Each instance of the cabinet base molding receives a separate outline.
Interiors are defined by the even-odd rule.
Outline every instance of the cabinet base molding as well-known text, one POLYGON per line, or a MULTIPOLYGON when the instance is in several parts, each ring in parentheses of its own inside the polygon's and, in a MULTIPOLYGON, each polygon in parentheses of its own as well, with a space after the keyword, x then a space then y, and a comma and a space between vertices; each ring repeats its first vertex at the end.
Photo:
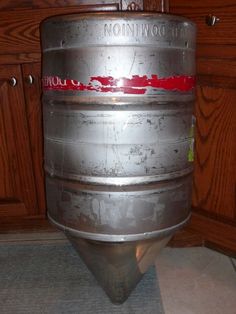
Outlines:
MULTIPOLYGON (((176 233, 176 234, 169 243, 168 246, 177 248, 178 247, 184 247, 205 246, 230 256, 236 257, 236 228, 228 224, 220 222, 208 217, 193 212, 190 223, 183 229, 176 233)), ((8 234, 41 233, 58 233, 58 230, 50 224, 48 220, 43 216, 21 217, 2 217, 0 221, 0 235, 4 234, 8 234)))
POLYGON ((197 213, 193 213, 190 223, 188 227, 189 232, 194 232, 192 233, 199 234, 204 240, 204 246, 208 247, 233 257, 236 257, 236 230, 235 226, 222 222, 216 220, 202 215, 197 213))
POLYGON ((38 215, 38 216, 8 217, 1 217, 0 222, 0 234, 26 233, 43 232, 57 232, 58 230, 49 223, 49 222, 44 215, 38 215))
POLYGON ((235 226, 231 225, 227 222, 221 222, 209 217, 203 215, 199 213, 193 212, 190 222, 185 228, 177 233, 172 239, 169 243, 169 246, 174 247, 183 247, 204 246, 220 252, 229 256, 236 257, 236 230, 235 226))

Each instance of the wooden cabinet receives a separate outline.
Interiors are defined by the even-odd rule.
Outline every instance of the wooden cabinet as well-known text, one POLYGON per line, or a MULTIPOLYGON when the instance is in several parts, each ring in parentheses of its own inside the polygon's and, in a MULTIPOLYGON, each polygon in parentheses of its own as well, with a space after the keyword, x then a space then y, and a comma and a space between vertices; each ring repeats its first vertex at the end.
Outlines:
MULTIPOLYGON (((173 241, 179 245, 196 244, 197 238, 188 233, 197 233, 206 245, 236 256, 236 125, 236 7, 236 0, 194 0, 190 1, 184 0, 171 0, 170 5, 170 13, 184 16, 195 22, 197 26, 197 84, 195 113, 197 122, 196 129, 195 163, 193 187, 193 213, 190 225, 185 229, 189 232, 184 232, 173 241), (216 20, 210 26, 212 18, 216 20)), ((159 6, 158 1, 146 0, 144 4, 144 9, 155 11, 159 6)))
POLYGON ((45 214, 45 210, 46 206, 45 201, 44 176, 43 165, 43 131, 42 116, 41 93, 41 63, 29 63, 27 64, 23 64, 22 67, 23 80, 25 100, 26 110, 26 117, 28 122, 29 134, 30 147, 33 165, 33 170, 35 181, 38 205, 38 212, 41 214, 45 214))
POLYGON ((0 216, 2 224, 14 221, 15 226, 16 217, 24 220, 17 220, 23 223, 25 218, 41 218, 46 216, 45 192, 43 168, 43 148, 42 125, 41 94, 41 73, 40 22, 49 16, 62 14, 86 11, 104 11, 117 10, 118 6, 128 5, 129 1, 102 1, 101 5, 96 0, 84 1, 48 1, 40 0, 24 1, 24 3, 14 3, 11 1, 5 0, 0 3, 0 43, 1 47, 0 58, 0 177, 0 216))
POLYGON ((196 130, 196 146, 193 195, 193 216, 191 224, 191 230, 200 233, 203 237, 207 245, 235 255, 236 251, 236 137, 236 19, 236 3, 232 0, 207 0, 203 2, 195 0, 190 3, 184 0, 176 0, 171 2, 171 9, 173 13, 184 15, 194 21, 197 25, 198 30, 197 39, 197 97, 195 114, 197 119, 196 130), (213 16, 219 20, 211 27, 207 20, 213 16))
POLYGON ((25 98, 22 74, 20 65, 5 65, 0 67, 0 172, 1 176, 0 185, 0 217, 5 216, 22 216, 29 215, 33 216, 38 214, 38 206, 36 189, 35 185, 34 168, 30 143, 30 135, 28 121, 26 114, 25 98))
POLYGON ((236 222, 235 217, 236 213, 235 194, 235 168, 236 152, 235 148, 236 132, 236 90, 231 89, 214 87, 201 84, 198 86, 196 110, 197 121, 196 140, 196 157, 195 168, 194 185, 193 206, 206 212, 219 219, 231 220, 236 222))

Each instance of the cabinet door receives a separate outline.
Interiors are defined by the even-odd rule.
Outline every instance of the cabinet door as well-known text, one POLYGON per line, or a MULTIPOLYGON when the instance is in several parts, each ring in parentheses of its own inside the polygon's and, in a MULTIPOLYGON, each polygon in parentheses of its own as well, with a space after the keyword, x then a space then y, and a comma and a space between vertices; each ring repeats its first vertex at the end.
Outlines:
POLYGON ((26 112, 29 128, 30 145, 32 156, 35 179, 36 179, 36 187, 38 202, 39 209, 40 213, 44 214, 46 210, 45 199, 44 177, 43 164, 43 133, 42 126, 41 93, 41 67, 40 63, 29 63, 22 66, 24 88, 26 104, 26 112))
MULTIPOLYGON (((236 224, 236 152, 235 146, 236 134, 236 90, 232 89, 221 88, 205 86, 198 86, 197 92, 196 115, 197 119, 196 138, 196 154, 193 190, 193 204, 195 208, 201 210, 201 212, 216 219, 230 222, 236 224)), ((221 235, 223 240, 224 235, 221 235)))
POLYGON ((24 97, 20 66, 11 65, 7 66, 0 66, 0 216, 32 216, 37 214, 38 210, 32 163, 29 141, 28 126, 26 117, 24 97), (14 87, 14 81, 10 82, 11 77, 15 79, 16 84, 14 87))

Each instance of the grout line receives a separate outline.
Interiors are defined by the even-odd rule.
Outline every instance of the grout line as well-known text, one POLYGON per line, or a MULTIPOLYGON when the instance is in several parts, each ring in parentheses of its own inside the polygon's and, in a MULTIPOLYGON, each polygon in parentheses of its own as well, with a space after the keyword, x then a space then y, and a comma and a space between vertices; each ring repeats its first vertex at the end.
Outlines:
POLYGON ((230 261, 235 272, 236 272, 236 265, 233 258, 229 257, 230 261))

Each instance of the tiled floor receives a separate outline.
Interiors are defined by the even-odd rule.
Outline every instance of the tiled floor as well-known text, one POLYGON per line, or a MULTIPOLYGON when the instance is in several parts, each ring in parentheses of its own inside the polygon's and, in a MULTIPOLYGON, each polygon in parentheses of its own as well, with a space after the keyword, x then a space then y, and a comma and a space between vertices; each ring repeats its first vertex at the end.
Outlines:
MULTIPOLYGON (((156 266, 161 293, 165 314, 236 314, 236 261, 226 256, 214 251, 202 247, 174 249, 167 247, 160 252, 156 262, 156 266)), ((59 232, 54 234, 30 234, 0 235, 0 243, 34 243, 67 243, 68 241, 62 233, 59 232)), ((154 313, 145 313, 148 314, 156 314, 154 313)))
MULTIPOLYGON (((60 243, 52 241, 45 243, 36 241, 30 243, 28 239, 25 243, 0 243, 0 314, 145 314, 164 314, 158 285, 155 276, 155 267, 151 267, 133 291, 126 302, 120 305, 116 305, 112 304, 103 290, 98 284, 78 255, 68 242, 60 243)), ((106 270, 104 267, 103 272, 102 276, 106 277, 106 270)))
POLYGON ((182 248, 180 249, 166 248, 162 251, 157 259, 156 265, 165 314, 236 314, 236 261, 224 255, 206 248, 182 248))

